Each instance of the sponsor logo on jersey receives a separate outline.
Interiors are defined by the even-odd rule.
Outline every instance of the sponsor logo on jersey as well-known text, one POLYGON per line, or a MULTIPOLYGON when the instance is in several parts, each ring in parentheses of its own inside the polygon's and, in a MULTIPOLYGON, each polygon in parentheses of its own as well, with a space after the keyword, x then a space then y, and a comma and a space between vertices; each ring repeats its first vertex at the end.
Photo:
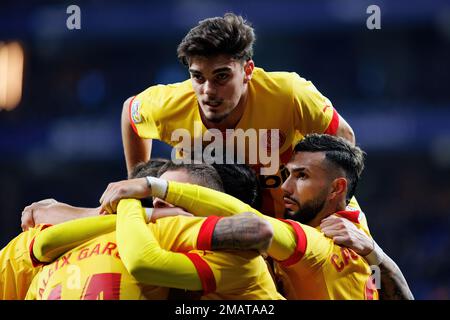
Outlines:
POLYGON ((140 109, 141 105, 139 101, 133 101, 131 108, 131 115, 132 121, 136 124, 141 122, 142 120, 140 112, 140 109))

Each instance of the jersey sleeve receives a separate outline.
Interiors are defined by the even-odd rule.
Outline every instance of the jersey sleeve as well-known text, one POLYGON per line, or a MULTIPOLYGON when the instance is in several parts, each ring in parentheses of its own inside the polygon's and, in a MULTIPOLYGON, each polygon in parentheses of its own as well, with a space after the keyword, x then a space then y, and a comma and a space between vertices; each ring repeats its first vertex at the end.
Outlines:
POLYGON ((205 216, 213 215, 222 216, 229 216, 239 214, 245 212, 251 212, 270 222, 274 229, 274 235, 268 254, 278 260, 283 260, 292 255, 297 245, 295 235, 290 225, 271 217, 264 215, 257 210, 230 195, 197 185, 180 183, 172 181, 169 182, 165 200, 177 206, 179 206, 196 215, 205 216))
POLYGON ((312 227, 290 220, 282 220, 286 223, 290 224, 294 230, 297 241, 297 246, 295 250, 289 258, 282 261, 277 261, 284 267, 289 267, 301 262, 303 263, 308 263, 308 265, 313 267, 318 266, 326 262, 334 245, 332 240, 327 238, 318 230, 312 227))
POLYGON ((155 224, 149 224, 148 227, 151 228, 161 247, 166 250, 177 252, 187 252, 197 248, 197 242, 201 234, 204 234, 205 226, 210 225, 209 219, 219 219, 219 217, 212 217, 210 218, 196 217, 174 216, 172 217, 168 217, 156 220, 155 224))
POLYGON ((162 249, 151 228, 147 227, 144 217, 145 213, 141 205, 140 201, 133 199, 124 199, 119 202, 117 213, 117 224, 116 228, 117 242, 122 261, 129 272, 141 283, 174 288, 193 290, 207 290, 207 286, 210 282, 211 276, 207 277, 206 273, 212 274, 210 267, 199 255, 179 253, 172 252, 162 249))
POLYGON ((322 95, 311 82, 301 78, 298 74, 294 73, 293 76, 293 98, 295 109, 295 128, 304 136, 310 133, 324 133, 332 135, 336 134, 339 124, 339 116, 337 112, 333 107, 329 99, 322 95))
POLYGON ((30 246, 30 254, 34 265, 37 265, 51 262, 67 251, 68 251, 87 241, 100 235, 114 231, 116 222, 116 215, 107 215, 105 216, 98 216, 78 219, 56 225, 41 232, 34 238, 30 246))
POLYGON ((36 267, 33 263, 29 253, 29 248, 34 238, 37 234, 50 225, 39 225, 20 234, 6 245, 0 252, 0 300, 20 300, 24 299, 31 281, 40 269, 36 267))
POLYGON ((131 99, 129 103, 128 110, 130 124, 137 135, 142 138, 155 139, 161 140, 160 125, 155 114, 160 108, 158 105, 158 99, 155 93, 160 86, 155 86, 149 88, 131 99))

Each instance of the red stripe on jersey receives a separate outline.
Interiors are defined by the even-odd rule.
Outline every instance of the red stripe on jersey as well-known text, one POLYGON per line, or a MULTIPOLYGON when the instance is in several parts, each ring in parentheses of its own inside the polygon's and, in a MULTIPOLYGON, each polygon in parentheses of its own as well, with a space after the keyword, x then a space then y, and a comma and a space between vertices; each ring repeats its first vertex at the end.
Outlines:
POLYGON ((339 115, 335 109, 333 107, 333 116, 330 123, 328 127, 324 133, 327 134, 332 135, 336 135, 339 125, 339 115))
MULTIPOLYGON (((30 256, 33 268, 34 266, 35 268, 45 264, 45 263, 38 260, 35 256, 33 251, 36 235, 32 240, 29 247, 30 256)), ((53 226, 50 224, 39 225, 40 229, 40 231, 42 231, 47 228, 53 226)))
POLYGON ((334 214, 336 214, 346 219, 358 224, 360 223, 359 219, 360 213, 359 209, 354 211, 339 211, 334 214))
POLYGON ((197 241, 197 249, 202 250, 211 250, 212 234, 213 236, 214 229, 217 223, 221 218, 222 217, 214 216, 208 216, 202 224, 198 234, 197 241))
POLYGON ((283 261, 279 262, 281 266, 286 267, 296 264, 304 255, 306 251, 307 245, 307 238, 305 233, 300 224, 291 220, 279 219, 280 220, 291 225, 293 227, 296 237, 297 246, 293 254, 287 259, 283 261))
POLYGON ((137 135, 139 136, 137 129, 132 118, 131 113, 132 111, 131 110, 132 104, 136 96, 134 96, 131 100, 129 104, 128 111, 129 120, 131 127, 132 125, 133 130, 136 134, 137 135))
POLYGON ((214 275, 212 270, 207 262, 201 258, 198 254, 194 253, 184 253, 193 263, 197 271, 201 281, 203 289, 203 294, 206 295, 216 291, 216 283, 214 275))

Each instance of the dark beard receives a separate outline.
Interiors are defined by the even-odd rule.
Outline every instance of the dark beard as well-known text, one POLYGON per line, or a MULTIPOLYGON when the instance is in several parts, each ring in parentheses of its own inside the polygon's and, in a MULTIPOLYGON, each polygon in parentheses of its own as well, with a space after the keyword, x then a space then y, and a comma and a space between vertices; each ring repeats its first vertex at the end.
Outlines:
POLYGON ((324 208, 326 200, 316 199, 307 202, 301 205, 296 201, 300 209, 293 213, 289 210, 286 210, 285 215, 285 219, 290 219, 299 222, 303 224, 307 224, 311 222, 319 213, 324 208))

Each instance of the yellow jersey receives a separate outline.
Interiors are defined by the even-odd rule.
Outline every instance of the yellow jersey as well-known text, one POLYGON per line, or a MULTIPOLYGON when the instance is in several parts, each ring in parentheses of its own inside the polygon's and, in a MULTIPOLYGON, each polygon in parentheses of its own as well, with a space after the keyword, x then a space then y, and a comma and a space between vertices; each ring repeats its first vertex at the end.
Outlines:
MULTIPOLYGON (((332 239, 325 237, 318 226, 318 229, 290 220, 283 220, 292 226, 296 235, 297 245, 295 252, 286 261, 275 263, 275 274, 280 278, 283 285, 283 293, 288 300, 378 300, 378 293, 371 276, 371 269, 366 261, 352 250, 335 244, 332 239)), ((340 214, 345 217, 345 211, 340 214)))
POLYGON ((36 240, 36 247, 31 249, 36 261, 54 261, 43 268, 26 298, 45 299, 166 299, 168 287, 203 291, 202 299, 284 299, 277 291, 263 259, 256 252, 216 252, 193 249, 205 239, 205 235, 212 234, 211 226, 218 217, 198 218, 177 216, 160 219, 155 223, 146 225, 142 216, 143 211, 138 200, 128 200, 128 208, 122 209, 126 201, 121 201, 117 224, 117 240, 115 231, 99 236, 95 234, 116 227, 116 216, 102 216, 76 220, 54 226, 43 233, 36 240), (131 276, 127 271, 131 253, 131 259, 138 258, 142 272, 131 276), (77 246, 83 237, 94 238, 81 245, 77 246), (71 249, 61 256, 62 249, 71 249), (146 251, 153 248, 152 255, 146 251), (122 217, 131 219, 122 221, 122 217))
MULTIPOLYGON (((280 187, 289 174, 284 166, 291 158, 293 146, 307 134, 312 133, 327 133, 335 136, 339 123, 339 116, 329 100, 320 93, 311 82, 304 79, 296 73, 282 72, 267 72, 260 68, 255 68, 251 80, 248 85, 248 98, 244 113, 235 128, 230 129, 280 130, 277 142, 279 150, 279 170, 273 175, 259 175, 260 182, 262 187, 262 212, 272 216, 282 217, 284 211, 283 194, 280 187)), ((183 129, 188 131, 193 141, 204 134, 208 129, 202 124, 197 99, 190 79, 183 82, 167 85, 159 85, 153 86, 140 93, 131 100, 129 106, 129 115, 130 123, 137 135, 143 138, 148 138, 160 140, 172 146, 176 146, 179 140, 171 136, 176 130, 183 129)), ((249 143, 244 146, 244 150, 236 151, 244 155, 246 163, 252 166, 258 175, 262 166, 260 157, 256 163, 249 161, 249 143)), ((271 136, 268 130, 265 135, 257 136, 255 145, 270 148, 271 144, 271 136)), ((234 137, 223 133, 226 140, 234 137)))
POLYGON ((32 258, 29 252, 29 248, 32 243, 35 236, 49 225, 39 225, 20 234, 6 245, 0 252, 0 300, 23 300, 25 297, 29 286, 34 276, 39 272, 41 268, 33 263, 32 258))
MULTIPOLYGON (((190 212, 205 215, 209 212, 226 216, 247 212, 252 212, 262 217, 270 222, 274 229, 274 236, 268 252, 278 263, 277 273, 282 276, 286 298, 291 299, 378 299, 378 293, 372 282, 370 267, 364 259, 349 249, 337 245, 317 229, 289 220, 282 221, 266 216, 235 198, 226 194, 200 186, 169 181, 165 201, 184 208, 190 212)), ((360 220, 362 216, 359 210, 342 211, 335 213, 350 220, 357 226, 369 234, 367 228, 360 220)), ((212 231, 201 247, 206 250, 210 249, 212 231)), ((358 206, 354 201, 351 206, 358 206)), ((214 225, 209 228, 214 229, 214 225)))
POLYGON ((117 234, 118 244, 124 264, 137 280, 143 283, 189 290, 203 290, 202 299, 223 299, 228 300, 237 299, 248 300, 259 299, 263 300, 284 299, 277 291, 264 259, 256 252, 229 252, 225 251, 217 252, 202 250, 191 250, 187 252, 172 252, 161 246, 157 235, 163 233, 177 239, 178 243, 174 248, 179 250, 183 247, 188 250, 197 242, 202 242, 206 235, 212 234, 217 217, 212 217, 208 219, 187 217, 168 217, 157 221, 160 223, 146 225, 144 219, 145 213, 139 201, 134 199, 124 199, 119 202, 117 213, 117 234), (183 235, 169 234, 167 230, 175 231, 174 227, 182 231, 183 235), (172 224, 172 228, 163 228, 166 223, 172 224), (185 238, 187 241, 178 241, 185 238))
POLYGON ((142 286, 127 272, 120 258, 116 242, 115 231, 99 236, 70 250, 51 263, 43 266, 35 281, 35 285, 31 287, 26 299, 49 300, 131 300, 154 299, 167 299, 168 289, 154 286, 142 286))

